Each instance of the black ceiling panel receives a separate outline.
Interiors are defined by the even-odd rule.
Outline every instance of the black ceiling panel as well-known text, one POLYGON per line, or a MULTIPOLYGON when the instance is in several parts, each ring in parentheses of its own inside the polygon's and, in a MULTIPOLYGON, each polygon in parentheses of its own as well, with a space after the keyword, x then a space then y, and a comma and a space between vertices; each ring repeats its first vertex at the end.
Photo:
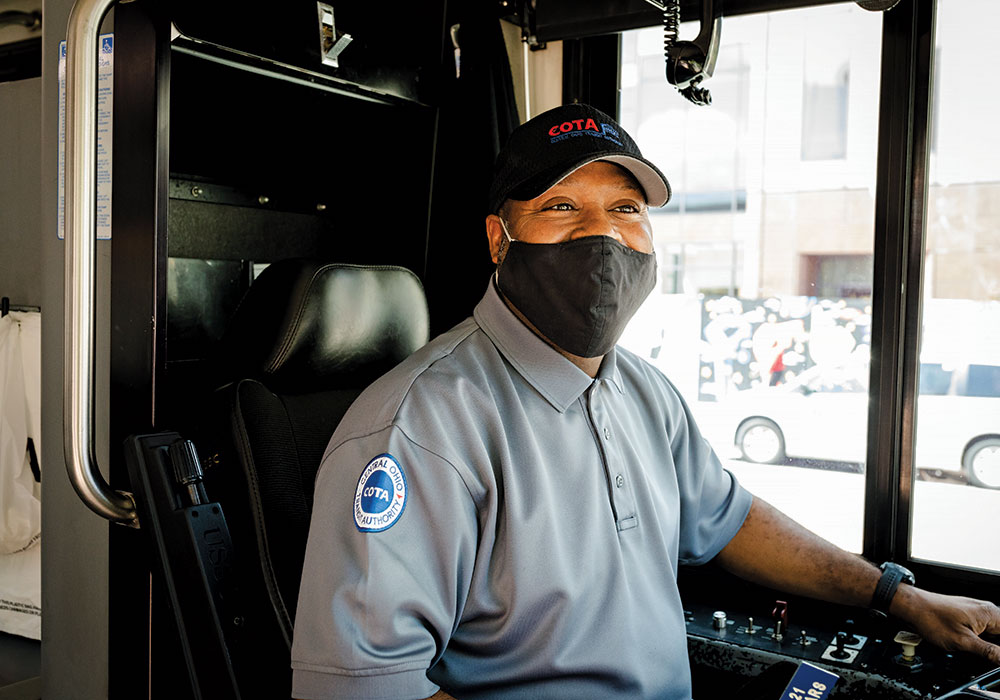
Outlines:
POLYGON ((320 54, 320 27, 316 0, 288 0, 279 4, 267 0, 175 0, 171 6, 171 20, 183 36, 255 57, 319 74, 411 100, 433 102, 433 94, 429 92, 439 73, 441 57, 443 9, 441 0, 416 3, 399 0, 381 0, 377 2, 347 2, 343 0, 324 0, 325 4, 332 6, 337 35, 350 34, 351 42, 338 58, 340 66, 323 65, 320 54))
MULTIPOLYGON (((537 0, 535 21, 536 37, 541 42, 563 39, 585 37, 656 25, 662 23, 662 11, 645 0, 537 0)), ((723 16, 732 16, 814 5, 833 4, 844 0, 715 0, 716 12, 721 9, 723 16)), ((681 0, 681 21, 696 20, 700 17, 702 0, 681 0)))

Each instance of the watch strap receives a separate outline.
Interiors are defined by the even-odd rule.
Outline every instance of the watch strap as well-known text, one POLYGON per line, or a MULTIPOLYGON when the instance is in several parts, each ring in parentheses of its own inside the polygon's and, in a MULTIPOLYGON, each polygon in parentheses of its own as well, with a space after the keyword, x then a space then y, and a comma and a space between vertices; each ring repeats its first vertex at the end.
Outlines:
POLYGON ((870 610, 884 616, 888 616, 890 605, 898 587, 901 582, 914 584, 914 577, 908 570, 892 562, 886 562, 880 567, 882 574, 874 591, 870 606, 870 610))

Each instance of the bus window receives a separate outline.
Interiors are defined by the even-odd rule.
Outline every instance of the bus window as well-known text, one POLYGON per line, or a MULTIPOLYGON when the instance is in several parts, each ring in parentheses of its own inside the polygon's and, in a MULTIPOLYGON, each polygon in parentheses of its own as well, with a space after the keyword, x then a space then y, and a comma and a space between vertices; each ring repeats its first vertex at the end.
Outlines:
POLYGON ((936 7, 936 38, 929 133, 929 184, 923 266, 921 358, 954 370, 956 376, 948 395, 940 395, 934 382, 920 372, 915 430, 915 475, 910 548, 913 558, 1000 572, 1000 547, 984 546, 983 533, 995 531, 995 513, 1000 503, 1000 348, 1000 162, 1000 139, 990 114, 1000 106, 1000 98, 979 79, 970 67, 995 65, 1000 59, 1000 49, 981 19, 997 12, 991 0, 939 0, 936 7))
MULTIPOLYGON (((723 463, 751 490, 812 530, 847 549, 861 552, 865 477, 878 101, 882 17, 849 4, 727 18, 716 71, 710 83, 713 105, 701 108, 687 103, 663 80, 662 29, 650 28, 623 34, 620 121, 672 181, 673 200, 651 214, 661 282, 625 333, 622 343, 659 367, 679 388, 723 463), (804 493, 825 493, 826 499, 802 498, 804 493)), ((681 37, 692 34, 692 26, 681 25, 681 37)))

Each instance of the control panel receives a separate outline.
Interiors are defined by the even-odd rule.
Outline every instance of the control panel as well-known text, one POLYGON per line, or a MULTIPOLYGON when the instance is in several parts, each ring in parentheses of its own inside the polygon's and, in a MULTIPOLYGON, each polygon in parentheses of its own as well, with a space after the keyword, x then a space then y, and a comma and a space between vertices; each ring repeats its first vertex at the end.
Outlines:
POLYGON ((969 683, 941 697, 940 700, 976 699, 981 700, 1000 700, 1000 668, 975 679, 969 683))
MULTIPOLYGON (((751 678, 779 661, 808 662, 832 672, 840 678, 830 697, 857 700, 883 698, 925 700, 942 697, 1000 697, 985 695, 952 695, 994 669, 987 660, 969 655, 953 655, 923 642, 915 633, 901 628, 899 621, 871 619, 864 611, 854 611, 859 617, 845 617, 840 606, 831 606, 825 611, 804 607, 796 611, 794 604, 778 599, 758 610, 735 610, 698 603, 689 603, 684 612, 688 631, 690 655, 695 678, 695 697, 711 697, 712 693, 699 693, 697 669, 702 668, 704 677, 715 679, 717 672, 725 671, 751 678)), ((996 686, 1000 689, 1000 669, 996 686)))

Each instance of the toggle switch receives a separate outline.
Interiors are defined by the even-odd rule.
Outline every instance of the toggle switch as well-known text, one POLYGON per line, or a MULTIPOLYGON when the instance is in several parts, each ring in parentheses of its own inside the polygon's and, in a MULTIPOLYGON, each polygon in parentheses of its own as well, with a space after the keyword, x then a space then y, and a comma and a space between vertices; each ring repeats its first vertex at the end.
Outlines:
POLYGON ((850 654, 845 648, 848 637, 844 632, 838 632, 835 641, 835 650, 831 652, 831 656, 837 659, 842 660, 849 658, 850 654))
POLYGON ((786 601, 778 600, 775 603, 775 607, 772 612, 772 618, 774 621, 774 631, 771 637, 777 641, 781 641, 787 631, 788 621, 788 605, 786 601))
POLYGON ((826 660, 847 663, 853 663, 856 659, 859 653, 859 649, 847 647, 849 638, 847 633, 840 631, 822 655, 821 658, 826 660))
POLYGON ((747 619, 747 625, 737 628, 737 632, 741 634, 755 635, 759 632, 764 629, 762 625, 756 625, 753 617, 749 616, 747 619))
POLYGON ((859 645, 861 641, 855 633, 855 623, 853 619, 848 619, 844 621, 844 630, 847 637, 845 641, 845 646, 852 646, 859 645))
POLYGON ((856 633, 856 627, 853 619, 845 619, 843 625, 842 630, 845 637, 843 646, 848 649, 861 650, 864 646, 868 637, 856 633))

